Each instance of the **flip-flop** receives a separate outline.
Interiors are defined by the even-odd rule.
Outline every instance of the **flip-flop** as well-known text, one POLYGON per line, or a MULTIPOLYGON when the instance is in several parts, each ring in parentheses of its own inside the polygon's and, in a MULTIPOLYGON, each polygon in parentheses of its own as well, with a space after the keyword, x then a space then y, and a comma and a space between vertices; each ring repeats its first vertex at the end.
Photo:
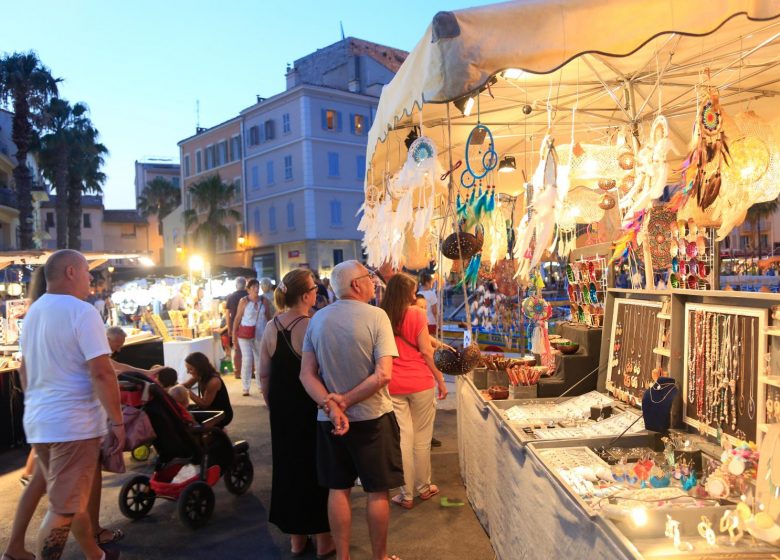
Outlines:
POLYGON ((94 535, 95 540, 99 546, 112 544, 117 542, 124 538, 124 532, 120 529, 112 529, 104 528, 94 535), (106 534, 106 533, 110 534, 112 538, 106 539, 101 539, 101 536, 106 534))
POLYGON ((390 499, 393 503, 405 509, 412 509, 414 504, 413 505, 413 500, 406 500, 402 498, 401 494, 399 494, 390 499))
POLYGON ((428 489, 425 493, 421 493, 419 496, 421 500, 428 500, 435 495, 439 494, 440 490, 435 484, 430 484, 428 489))
POLYGON ((449 508, 450 507, 461 507, 465 505, 465 502, 459 499, 450 499, 447 497, 442 497, 440 500, 441 507, 449 508))

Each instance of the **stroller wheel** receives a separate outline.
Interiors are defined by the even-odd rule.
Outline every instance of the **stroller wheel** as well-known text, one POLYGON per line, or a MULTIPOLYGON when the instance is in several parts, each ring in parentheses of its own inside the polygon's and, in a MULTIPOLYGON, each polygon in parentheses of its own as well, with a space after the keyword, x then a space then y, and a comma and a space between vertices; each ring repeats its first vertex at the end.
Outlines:
POLYGON ((207 523, 213 512, 215 501, 213 490, 206 482, 198 481, 187 486, 181 494, 178 501, 178 511, 181 521, 186 525, 192 529, 198 529, 207 523))
POLYGON ((224 479, 227 490, 235 495, 243 495, 249 488, 253 480, 253 465, 247 453, 242 453, 237 455, 233 464, 225 474, 224 479))
POLYGON ((145 461, 149 458, 151 451, 150 447, 147 445, 141 445, 131 450, 131 456, 133 460, 141 462, 145 461))
POLYGON ((122 514, 131 519, 139 519, 147 515, 153 506, 156 498, 155 492, 150 488, 150 480, 147 476, 139 475, 130 479, 123 484, 119 494, 119 508, 122 514))

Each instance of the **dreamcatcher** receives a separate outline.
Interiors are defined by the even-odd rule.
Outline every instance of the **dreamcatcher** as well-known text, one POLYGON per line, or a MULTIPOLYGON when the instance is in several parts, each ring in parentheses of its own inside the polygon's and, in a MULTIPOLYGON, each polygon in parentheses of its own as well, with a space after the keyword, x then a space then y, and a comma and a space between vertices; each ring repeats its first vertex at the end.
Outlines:
POLYGON ((706 209, 715 202, 719 194, 722 180, 721 175, 722 163, 729 165, 730 154, 723 125, 723 117, 717 90, 711 86, 708 90, 708 99, 699 109, 693 135, 691 152, 683 163, 683 170, 684 182, 683 194, 691 197, 695 196, 696 203, 701 209, 706 209), (707 165, 713 163, 712 172, 706 169, 707 165))
POLYGON ((662 196, 668 180, 668 172, 667 157, 672 148, 672 144, 669 138, 668 120, 660 114, 653 122, 650 133, 646 143, 637 154, 634 185, 628 196, 622 198, 621 203, 627 210, 624 215, 624 220, 630 220, 638 213, 651 207, 653 201, 662 196))
POLYGON ((524 315, 528 320, 532 322, 532 333, 530 337, 530 352, 541 355, 541 363, 549 368, 554 367, 554 359, 550 344, 547 321, 552 315, 552 307, 541 295, 541 291, 544 285, 540 276, 534 277, 534 293, 523 300, 521 306, 524 315))
POLYGON ((534 195, 529 214, 524 217, 517 229, 517 253, 522 261, 516 275, 522 281, 528 282, 530 272, 541 260, 544 253, 552 244, 555 231, 555 219, 558 202, 557 183, 557 157, 552 136, 546 136, 542 144, 541 160, 533 176, 533 187, 534 195), (535 235, 535 247, 532 253, 530 249, 531 242, 535 235))

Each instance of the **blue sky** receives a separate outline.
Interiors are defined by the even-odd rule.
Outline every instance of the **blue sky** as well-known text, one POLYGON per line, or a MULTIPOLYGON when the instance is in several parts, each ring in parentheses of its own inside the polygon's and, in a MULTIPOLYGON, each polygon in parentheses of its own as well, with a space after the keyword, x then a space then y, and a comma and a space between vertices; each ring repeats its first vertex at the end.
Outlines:
POLYGON ((34 49, 55 76, 64 78, 59 94, 72 102, 85 101, 110 153, 104 170, 109 177, 104 189, 107 208, 133 208, 134 160, 150 155, 178 157, 177 141, 194 134, 196 123, 196 100, 200 100, 200 124, 207 127, 224 121, 253 103, 257 94, 268 97, 284 90, 286 64, 340 39, 339 21, 343 22, 345 34, 410 51, 421 38, 435 12, 491 3, 477 0, 394 0, 390 2, 352 1, 277 1, 241 0, 227 1, 135 0, 122 2, 101 0, 39 0, 20 11, 7 4, 0 23, 0 53, 34 49))

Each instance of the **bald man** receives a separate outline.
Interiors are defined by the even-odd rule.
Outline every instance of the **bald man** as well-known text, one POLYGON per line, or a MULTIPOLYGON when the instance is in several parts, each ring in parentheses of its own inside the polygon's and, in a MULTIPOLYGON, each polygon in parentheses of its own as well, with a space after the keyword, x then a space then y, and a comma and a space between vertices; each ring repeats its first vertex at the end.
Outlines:
POLYGON ((95 308, 83 300, 89 295, 91 277, 85 257, 74 250, 61 250, 50 256, 43 268, 48 291, 34 303, 26 315, 20 341, 23 358, 21 374, 25 397, 24 426, 27 438, 36 451, 40 467, 46 477, 49 506, 38 533, 37 558, 59 560, 71 530, 87 560, 106 559, 106 553, 97 545, 88 513, 88 505, 95 483, 99 483, 99 456, 101 441, 110 428, 112 435, 112 452, 123 448, 125 437, 117 379, 109 359, 110 351, 101 317, 95 308))

